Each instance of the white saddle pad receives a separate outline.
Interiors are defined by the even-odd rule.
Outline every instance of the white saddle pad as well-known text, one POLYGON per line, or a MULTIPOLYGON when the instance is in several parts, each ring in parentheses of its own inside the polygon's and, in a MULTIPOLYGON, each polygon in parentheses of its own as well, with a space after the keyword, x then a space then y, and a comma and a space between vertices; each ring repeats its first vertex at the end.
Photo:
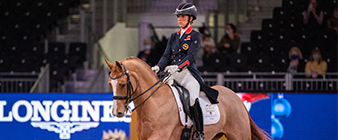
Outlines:
MULTIPOLYGON (((203 119, 204 125, 208 125, 215 124, 220 120, 220 114, 219 109, 217 104, 211 104, 210 102, 204 93, 203 92, 204 96, 201 96, 201 93, 199 99, 201 108, 202 110, 204 121, 203 119)), ((175 97, 177 105, 178 105, 179 114, 182 125, 192 126, 193 124, 192 120, 188 117, 188 119, 187 124, 185 118, 185 113, 183 109, 183 106, 176 88, 170 85, 169 85, 171 88, 175 97)))

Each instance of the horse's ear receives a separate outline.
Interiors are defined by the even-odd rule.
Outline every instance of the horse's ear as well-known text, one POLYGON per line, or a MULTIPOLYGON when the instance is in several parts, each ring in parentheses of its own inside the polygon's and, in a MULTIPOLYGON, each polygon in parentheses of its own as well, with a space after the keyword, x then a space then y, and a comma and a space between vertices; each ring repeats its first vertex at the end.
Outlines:
POLYGON ((105 59, 105 61, 107 65, 110 69, 111 71, 114 66, 112 63, 105 59))
POLYGON ((123 69, 121 65, 120 62, 116 61, 115 62, 117 67, 121 69, 122 71, 123 69))

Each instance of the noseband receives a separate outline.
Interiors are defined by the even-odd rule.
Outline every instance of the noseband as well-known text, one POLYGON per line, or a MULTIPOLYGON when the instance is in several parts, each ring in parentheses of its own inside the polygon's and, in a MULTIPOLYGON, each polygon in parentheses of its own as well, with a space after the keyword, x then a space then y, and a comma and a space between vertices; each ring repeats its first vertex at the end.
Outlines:
POLYGON ((133 88, 132 83, 131 83, 129 74, 128 69, 127 71, 125 67, 120 61, 121 66, 123 67, 124 71, 123 73, 116 77, 110 77, 111 71, 109 73, 109 77, 113 80, 115 80, 125 75, 127 76, 127 96, 113 96, 113 99, 116 100, 126 100, 125 104, 125 108, 128 110, 129 110, 129 106, 128 108, 129 103, 141 96, 147 92, 151 89, 156 85, 162 81, 163 81, 151 94, 148 98, 147 98, 141 103, 135 107, 132 111, 136 110, 136 108, 137 108, 150 98, 161 86, 162 85, 163 85, 170 75, 169 73, 165 74, 165 76, 164 76, 152 86, 145 91, 143 92, 139 95, 133 98, 132 99, 132 94, 133 88), (164 81, 162 80, 165 79, 164 81))

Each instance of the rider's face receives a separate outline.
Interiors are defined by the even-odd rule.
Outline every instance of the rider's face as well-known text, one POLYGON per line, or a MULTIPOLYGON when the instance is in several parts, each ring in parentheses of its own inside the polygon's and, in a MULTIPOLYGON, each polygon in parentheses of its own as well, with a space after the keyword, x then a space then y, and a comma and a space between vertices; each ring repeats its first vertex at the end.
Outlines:
POLYGON ((189 19, 189 16, 185 15, 177 15, 178 24, 180 28, 186 27, 185 26, 187 23, 189 19))

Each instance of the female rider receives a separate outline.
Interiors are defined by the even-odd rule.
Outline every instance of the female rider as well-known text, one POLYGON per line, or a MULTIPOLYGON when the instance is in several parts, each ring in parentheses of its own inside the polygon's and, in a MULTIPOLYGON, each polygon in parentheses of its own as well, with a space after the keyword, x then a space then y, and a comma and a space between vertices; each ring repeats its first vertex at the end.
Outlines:
POLYGON ((218 103, 217 99, 218 95, 218 91, 211 88, 205 84, 197 68, 196 63, 196 58, 198 50, 200 46, 201 41, 201 37, 200 33, 192 29, 191 25, 197 16, 197 11, 196 7, 192 4, 188 3, 180 3, 176 9, 175 13, 173 14, 177 16, 178 25, 181 29, 177 33, 173 33, 168 41, 166 49, 160 60, 156 66, 152 67, 152 70, 156 72, 156 73, 164 69, 165 72, 172 74, 172 78, 174 79, 188 90, 190 94, 190 111, 193 118, 192 119, 195 123, 196 130, 197 134, 195 139, 203 139, 203 117, 201 109, 199 105, 198 97, 200 90, 203 90, 212 104, 218 103))

